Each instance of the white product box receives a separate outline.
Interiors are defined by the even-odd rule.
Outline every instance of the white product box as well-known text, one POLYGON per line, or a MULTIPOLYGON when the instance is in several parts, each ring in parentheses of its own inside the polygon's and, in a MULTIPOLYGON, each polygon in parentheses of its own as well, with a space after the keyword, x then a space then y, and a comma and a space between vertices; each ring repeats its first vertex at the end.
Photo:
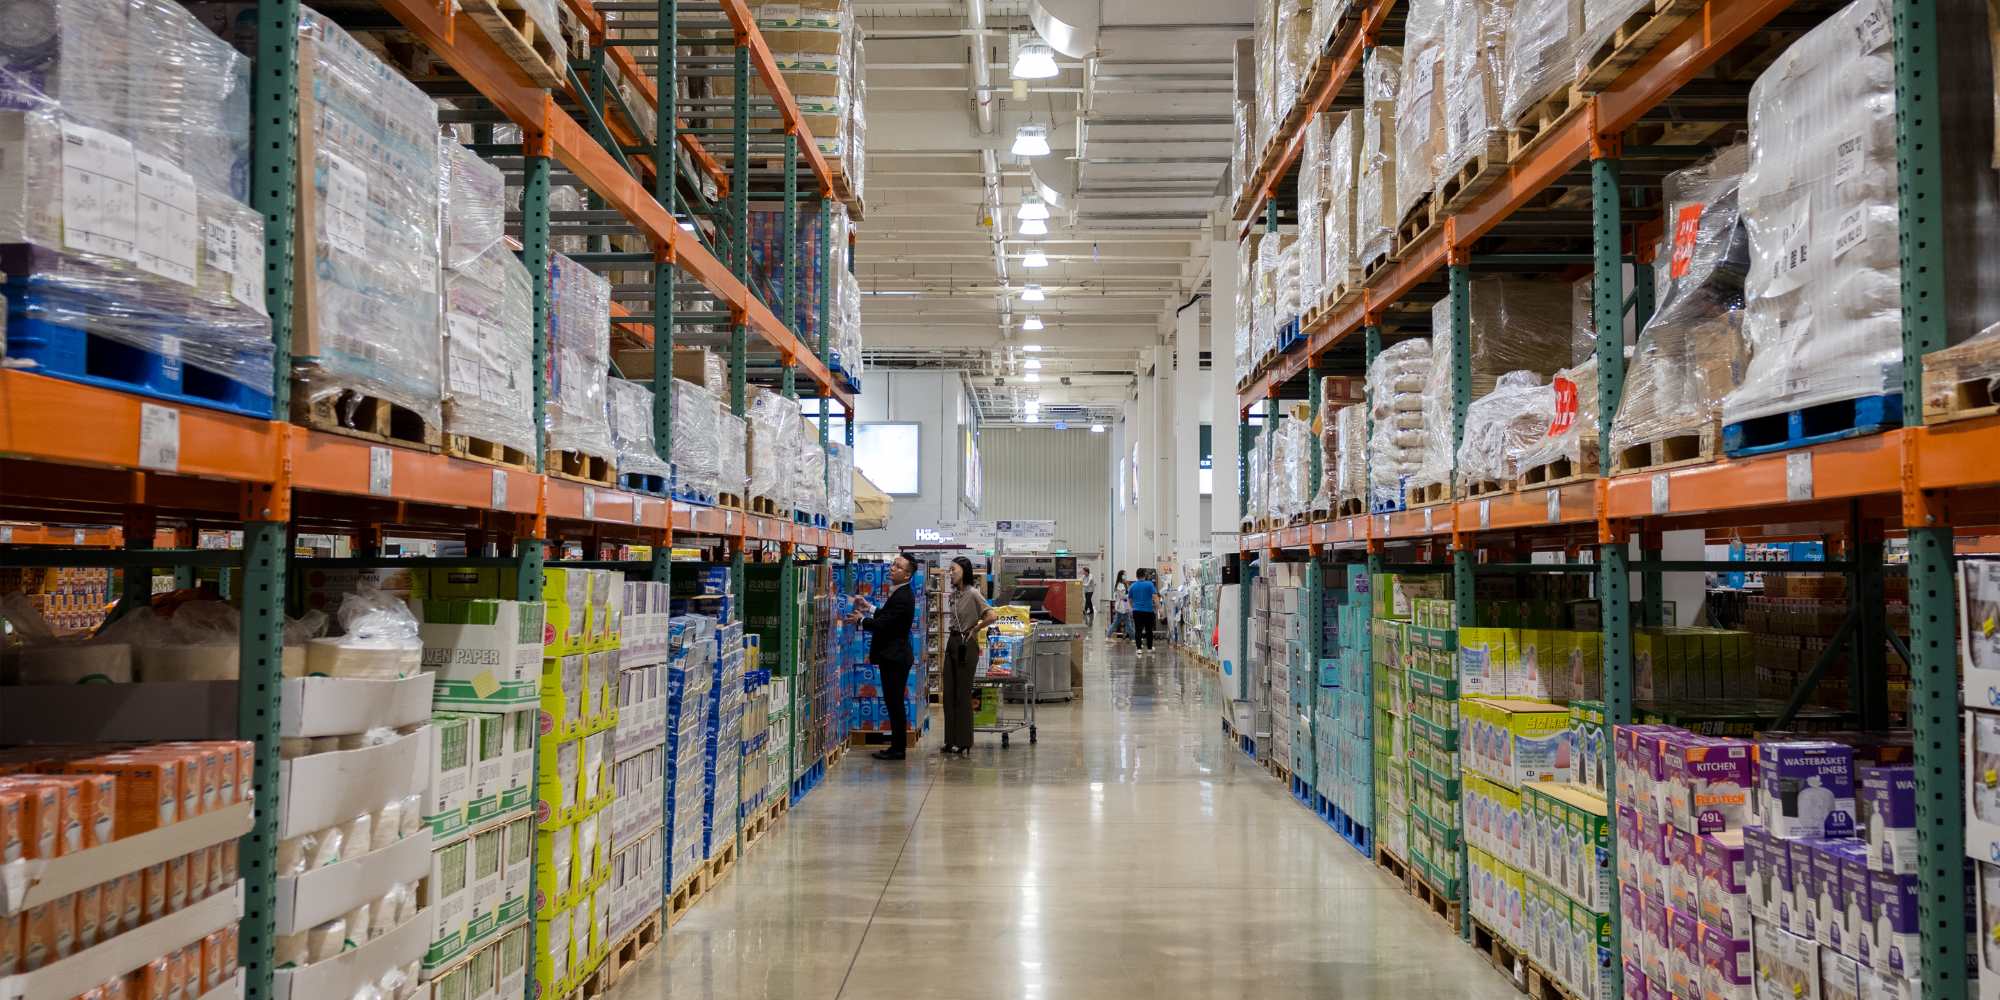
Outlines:
POLYGON ((429 876, 423 887, 421 901, 435 931, 428 941, 430 954, 455 955, 463 949, 471 919, 471 902, 472 838, 466 837, 433 849, 429 876))
POLYGON ((432 683, 425 675, 389 680, 354 678, 309 677, 286 680, 282 683, 280 737, 310 737, 355 734, 381 727, 398 728, 424 722, 432 712, 432 683))
POLYGON ((483 599, 431 600, 419 605, 418 615, 428 620, 421 626, 424 670, 435 680, 438 707, 491 712, 537 704, 544 642, 545 615, 542 603, 483 599), (450 617, 452 622, 430 620, 450 617))
POLYGON ((525 997, 529 930, 525 925, 505 932, 493 946, 496 952, 496 996, 503 998, 525 997))
POLYGON ((413 884, 431 871, 433 842, 428 830, 358 858, 342 861, 295 876, 277 878, 275 898, 276 932, 281 935, 301 932, 382 897, 396 883, 413 884))
POLYGON ((355 750, 329 752, 280 761, 281 802, 277 835, 281 840, 348 822, 361 812, 373 811, 385 802, 424 788, 428 780, 427 758, 431 726, 426 727, 381 745, 355 750))
POLYGON ((1959 619, 1963 641, 1961 646, 1962 701, 1967 707, 2000 711, 2000 558, 1971 558, 1959 562, 1959 619))
POLYGON ((423 810, 426 821, 432 823, 434 833, 443 838, 455 835, 465 822, 464 811, 472 797, 473 767, 473 729, 469 716, 457 713, 438 713, 429 728, 430 739, 425 760, 427 770, 423 810))

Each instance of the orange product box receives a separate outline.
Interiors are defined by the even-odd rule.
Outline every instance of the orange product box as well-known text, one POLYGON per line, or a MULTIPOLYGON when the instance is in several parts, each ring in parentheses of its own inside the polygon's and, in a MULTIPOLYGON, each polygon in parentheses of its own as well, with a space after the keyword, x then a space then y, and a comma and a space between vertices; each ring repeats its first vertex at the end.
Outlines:
POLYGON ((210 850, 204 847, 185 856, 188 872, 187 902, 191 905, 207 897, 210 893, 209 864, 210 850))
POLYGON ((84 849, 109 843, 114 839, 117 798, 116 778, 111 774, 91 771, 86 768, 77 768, 73 764, 66 764, 61 777, 65 780, 80 783, 79 818, 84 849))
POLYGON ((201 942, 197 940, 180 949, 183 969, 182 995, 190 1000, 194 1000, 203 994, 202 982, 204 965, 201 942))
POLYGON ((219 930, 204 937, 199 944, 202 960, 202 978, 199 988, 204 993, 214 989, 224 981, 224 953, 223 932, 219 930))
POLYGON ((138 988, 131 1000, 167 1000, 170 986, 169 962, 167 956, 161 956, 140 967, 135 976, 138 988))
POLYGON ((50 901, 46 906, 50 906, 50 939, 52 946, 50 962, 67 957, 76 951, 76 904, 73 894, 50 901))
POLYGON ((217 781, 217 808, 236 804, 239 800, 238 788, 240 767, 237 746, 232 742, 219 742, 207 744, 218 756, 220 763, 217 781))
POLYGON ((36 970, 54 960, 54 942, 52 937, 54 926, 52 910, 58 901, 52 901, 31 907, 22 914, 21 921, 22 939, 20 949, 20 967, 23 972, 36 970))
POLYGON ((177 949, 168 953, 166 957, 167 966, 166 971, 166 996, 172 1000, 191 1000, 185 992, 185 985, 187 973, 187 961, 185 949, 177 949))
POLYGON ((190 773, 195 778, 193 812, 188 811, 188 804, 184 799, 182 818, 211 811, 219 806, 222 756, 217 743, 199 742, 178 742, 159 745, 159 749, 181 754, 191 767, 190 773))
POLYGON ((234 972, 239 967, 239 928, 235 925, 229 925, 220 932, 223 936, 223 970, 226 975, 234 972))
POLYGON ((168 885, 167 865, 163 863, 150 866, 142 871, 142 910, 141 923, 150 922, 167 914, 168 885))
POLYGON ((33 784, 31 779, 15 777, 0 778, 0 789, 20 793, 22 809, 21 837, 24 856, 32 858, 50 858, 58 855, 60 842, 61 804, 60 790, 54 786, 33 784))
POLYGON ((25 820, 24 816, 26 789, 0 789, 0 863, 16 861, 25 856, 25 820))
POLYGON ((16 776, 10 780, 17 785, 52 787, 57 790, 57 832, 57 853, 62 856, 79 852, 85 848, 83 790, 85 782, 81 779, 62 775, 37 774, 16 776))
POLYGON ((129 1000, 130 985, 126 977, 120 976, 108 980, 100 986, 101 1000, 129 1000))
POLYGON ((175 823, 179 815, 179 766, 174 760, 135 753, 114 753, 85 758, 75 762, 76 766, 113 775, 116 782, 115 836, 121 839, 175 823))
POLYGON ((200 814, 202 797, 201 753, 187 744, 150 746, 143 748, 137 753, 144 757, 171 760, 176 764, 179 794, 177 820, 186 820, 200 814))
POLYGON ((97 885, 80 890, 72 895, 75 900, 75 922, 77 949, 82 950, 91 947, 104 936, 102 932, 103 885, 97 885))
POLYGON ((184 855, 169 860, 166 864, 167 908, 168 912, 177 912, 186 907, 190 901, 189 892, 190 867, 188 857, 184 855))
POLYGON ((0 976, 15 974, 21 970, 22 915, 17 913, 0 917, 0 976))
POLYGON ((256 762, 254 742, 245 740, 225 741, 236 750, 237 774, 237 795, 239 800, 248 800, 254 795, 256 762))
POLYGON ((112 878, 99 886, 99 896, 98 935, 101 940, 107 940, 118 935, 124 928, 124 884, 120 878, 112 878))
POLYGON ((211 862, 211 892, 220 892, 226 890, 240 878, 239 865, 239 843, 234 839, 211 848, 220 858, 219 865, 214 858, 211 862))

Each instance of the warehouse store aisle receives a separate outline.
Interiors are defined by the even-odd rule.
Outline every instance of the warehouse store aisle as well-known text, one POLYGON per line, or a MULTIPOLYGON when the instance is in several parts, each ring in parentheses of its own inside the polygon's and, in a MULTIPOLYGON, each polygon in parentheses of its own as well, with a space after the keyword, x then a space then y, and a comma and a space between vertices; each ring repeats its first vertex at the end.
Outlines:
POLYGON ((723 883, 667 934, 665 946, 614 991, 613 1000, 668 998, 986 998, 1307 996, 1467 1000, 1520 996, 1507 981, 1222 738, 1214 677, 1164 648, 1148 659, 1096 637, 1088 643, 1085 699, 1042 707, 1039 744, 1002 750, 990 736, 966 759, 939 759, 929 738, 924 754, 898 766, 853 753, 723 883))

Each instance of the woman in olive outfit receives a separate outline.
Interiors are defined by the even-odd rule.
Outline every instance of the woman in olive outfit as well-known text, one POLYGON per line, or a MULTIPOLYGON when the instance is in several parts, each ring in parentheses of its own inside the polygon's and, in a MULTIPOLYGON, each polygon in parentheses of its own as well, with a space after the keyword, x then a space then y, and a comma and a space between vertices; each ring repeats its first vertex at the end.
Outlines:
POLYGON ((960 556, 951 563, 952 604, 951 629, 945 653, 941 697, 945 718, 943 753, 965 754, 973 745, 973 677, 978 654, 977 635, 998 618, 979 590, 976 571, 968 558, 960 556))

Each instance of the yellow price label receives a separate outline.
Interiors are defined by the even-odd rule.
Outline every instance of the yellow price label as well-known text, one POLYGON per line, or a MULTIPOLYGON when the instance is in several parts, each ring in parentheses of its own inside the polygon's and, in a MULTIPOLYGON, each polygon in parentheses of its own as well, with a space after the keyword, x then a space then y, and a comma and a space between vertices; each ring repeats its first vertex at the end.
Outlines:
POLYGON ((475 677, 471 683, 474 694, 481 699, 489 698, 500 688, 500 684, 490 671, 486 671, 475 677))
POLYGON ((1982 635, 1991 636, 1995 633, 1996 627, 1996 617, 1990 614, 1982 621, 1982 635))

